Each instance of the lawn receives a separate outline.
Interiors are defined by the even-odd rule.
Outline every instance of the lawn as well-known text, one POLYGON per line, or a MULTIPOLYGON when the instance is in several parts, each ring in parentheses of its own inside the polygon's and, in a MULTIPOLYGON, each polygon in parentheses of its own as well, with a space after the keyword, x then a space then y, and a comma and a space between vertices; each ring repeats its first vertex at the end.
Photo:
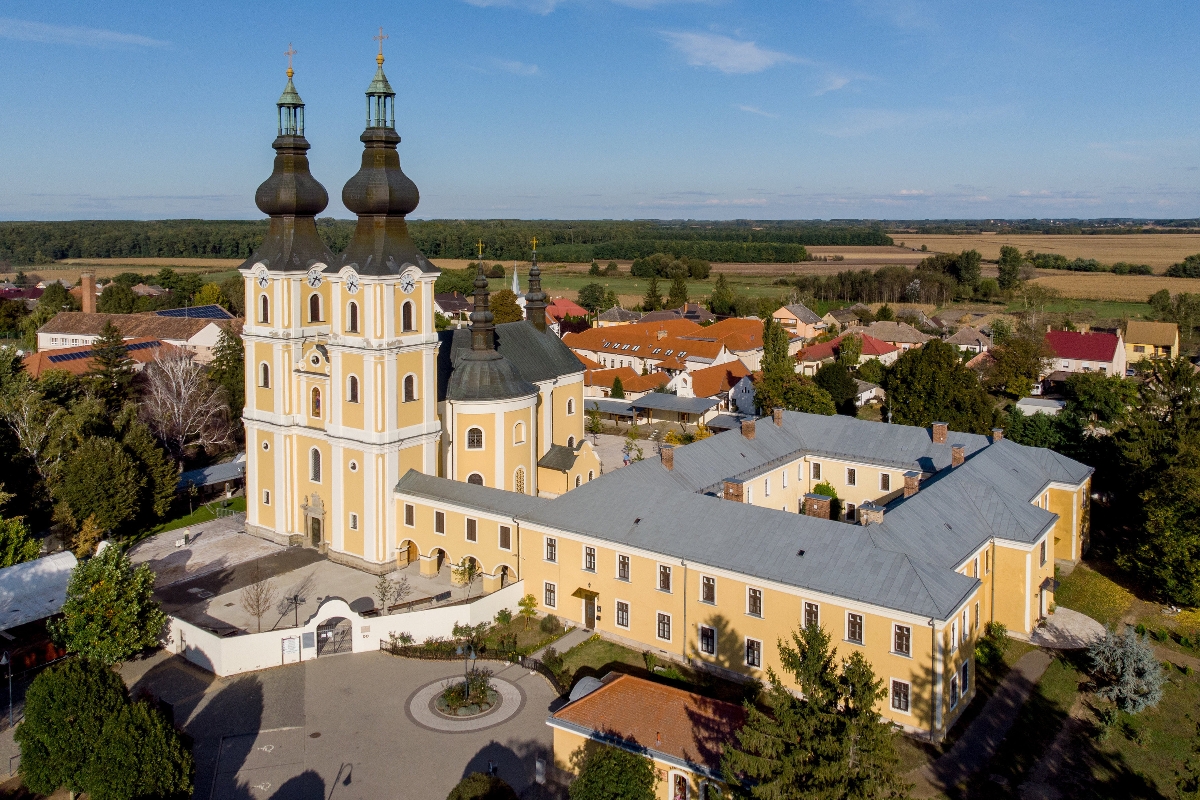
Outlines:
POLYGON ((1117 626, 1129 610, 1135 599, 1133 594, 1103 574, 1082 563, 1075 567, 1071 574, 1059 580, 1055 594, 1056 605, 1080 612, 1106 625, 1117 626))
POLYGON ((246 512, 245 496, 237 496, 229 500, 216 500, 210 503, 198 505, 195 510, 188 514, 165 522, 150 530, 147 535, 152 535, 214 520, 218 518, 213 508, 226 508, 234 512, 246 512))
POLYGON ((510 609, 514 614, 514 618, 508 625, 494 624, 489 630, 486 639, 489 649, 495 650, 501 636, 516 635, 517 648, 521 653, 529 654, 561 638, 570 628, 560 627, 555 633, 548 633, 542 630, 539 624, 541 620, 535 619, 527 621, 517 616, 514 609, 510 609))

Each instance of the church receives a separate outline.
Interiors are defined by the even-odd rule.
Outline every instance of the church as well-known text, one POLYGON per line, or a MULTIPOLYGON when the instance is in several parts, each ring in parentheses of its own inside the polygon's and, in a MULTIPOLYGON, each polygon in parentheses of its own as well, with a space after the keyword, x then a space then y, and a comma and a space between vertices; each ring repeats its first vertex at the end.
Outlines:
POLYGON ((286 87, 277 104, 274 172, 256 191, 256 206, 271 218, 261 247, 239 268, 245 284, 247 531, 281 543, 317 548, 336 561, 374 572, 385 572, 418 559, 415 549, 398 541, 393 488, 407 471, 538 497, 555 497, 599 476, 600 462, 584 434, 583 365, 547 326, 536 253, 527 277, 526 320, 494 326, 486 277, 477 275, 470 329, 435 330, 434 285, 440 271, 416 248, 405 221, 419 203, 418 188, 401 170, 395 121, 395 94, 384 74, 382 48, 368 89, 361 169, 342 187, 343 204, 359 218, 349 246, 336 257, 317 235, 316 216, 328 206, 328 193, 310 172, 304 135, 305 109, 288 69, 286 87))

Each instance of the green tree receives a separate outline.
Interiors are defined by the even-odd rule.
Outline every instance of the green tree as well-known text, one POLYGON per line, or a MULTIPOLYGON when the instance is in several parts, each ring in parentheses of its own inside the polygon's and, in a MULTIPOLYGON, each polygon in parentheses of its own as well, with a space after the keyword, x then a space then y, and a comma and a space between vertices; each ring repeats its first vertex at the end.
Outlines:
POLYGON ((936 421, 946 421, 952 430, 985 434, 993 422, 992 403, 973 371, 965 367, 959 358, 957 348, 935 338, 920 347, 905 352, 889 370, 885 383, 888 407, 895 423, 925 427, 936 421))
POLYGON ((872 358, 860 363, 857 369, 857 376, 862 380, 882 386, 886 379, 886 368, 878 359, 872 358))
POLYGON ((245 292, 244 279, 239 276, 232 276, 219 284, 221 293, 225 301, 224 305, 231 313, 238 317, 245 317, 245 292))
POLYGON ((120 331, 110 320, 105 323, 100 336, 92 345, 92 366, 87 374, 97 396, 104 402, 110 413, 114 413, 132 398, 133 366, 120 331))
POLYGON ((999 274, 998 283, 1000 288, 1007 291, 1016 287, 1020 281, 1020 268, 1023 261, 1019 248, 1006 245, 1001 247, 999 258, 999 274))
POLYGON ((620 376, 618 375, 614 377, 610 396, 615 399, 625 399, 625 394, 620 376))
POLYGON ((841 337, 838 342, 838 352, 837 361, 847 369, 857 369, 862 353, 862 341, 861 337, 852 334, 848 334, 841 337))
POLYGON ((33 537, 22 517, 8 519, 0 518, 0 568, 12 566, 16 564, 36 559, 40 552, 40 542, 33 537))
POLYGON ((228 328, 223 328, 213 352, 213 359, 209 366, 209 378, 224 389, 229 407, 231 420, 236 420, 240 429, 245 400, 245 348, 242 338, 228 328))
POLYGON ((652 762, 644 756, 619 748, 607 745, 584 746, 573 758, 579 774, 569 788, 569 800, 652 800, 656 797, 655 788, 658 779, 652 762))
POLYGON ((69 651, 106 664, 114 664, 157 644, 167 619, 152 595, 155 575, 145 563, 134 568, 120 547, 111 544, 95 557, 79 563, 71 573, 61 618, 47 624, 53 639, 69 651))
POLYGON ((519 321, 524 318, 515 294, 509 289, 502 289, 490 294, 490 307, 493 314, 495 325, 519 321))
POLYGON ((528 630, 529 623, 536 615, 536 611, 538 603, 536 596, 532 594, 525 594, 518 602, 519 611, 518 616, 525 621, 525 629, 528 630))
POLYGON ((733 316, 736 312, 736 299, 726 280, 724 273, 718 273, 717 278, 709 302, 709 310, 714 314, 720 316, 733 316))
POLYGON ((836 411, 836 407, 830 395, 811 381, 796 374, 794 358, 788 353, 788 336, 778 321, 768 315, 763 329, 764 353, 762 360, 762 377, 755 384, 755 405, 759 414, 764 414, 777 407, 799 412, 833 415, 836 411))
POLYGON ((684 306, 688 303, 688 289, 685 274, 676 274, 672 279, 670 290, 666 302, 666 307, 674 309, 684 306))
POLYGON ((136 406, 128 403, 117 419, 114 428, 125 451, 136 463, 136 474, 140 479, 141 490, 139 494, 137 522, 143 529, 166 517, 170 511, 178 485, 178 472, 174 461, 155 439, 149 427, 138 419, 136 406))
POLYGON ((657 275, 651 275, 649 279, 647 290, 642 302, 642 309, 647 312, 658 310, 662 307, 662 297, 658 285, 657 275))
POLYGON ((66 457, 59 475, 53 487, 54 496, 68 506, 75 520, 80 521, 93 514, 104 530, 117 531, 126 523, 135 518, 139 511, 139 501, 144 484, 144 477, 139 474, 136 463, 115 439, 94 436, 86 439, 66 457))
POLYGON ((197 306, 208 305, 220 305, 223 307, 228 306, 229 302, 222 292, 221 288, 218 284, 209 282, 202 285, 199 290, 192 296, 192 303, 197 306))
POLYGON ((596 437, 603 432, 603 423, 600 412, 597 406, 594 403, 587 406, 585 413, 586 417, 586 432, 596 437))
MULTIPOLYGON (((511 786, 498 777, 479 772, 475 772, 466 776, 453 788, 446 800, 518 800, 518 796, 511 786)), ((593 268, 598 270, 597 265, 593 264, 593 268)))
POLYGON ((842 511, 842 504, 835 488, 827 479, 813 486, 812 493, 825 496, 830 498, 830 519, 840 519, 842 511))
POLYGON ((603 286, 595 283, 584 285, 579 291, 577 300, 578 304, 590 312, 594 313, 600 310, 605 298, 605 290, 603 286))
POLYGON ((1067 379, 1064 392, 1067 403, 1066 412, 1080 417, 1088 422, 1095 422, 1108 428, 1122 422, 1131 406, 1137 400, 1137 383, 1115 375, 1110 376, 1097 372, 1073 374, 1067 379))
POLYGON ((138 310, 138 297, 128 284, 114 282, 108 284, 101 293, 97 302, 97 310, 102 313, 115 314, 131 314, 138 310))
POLYGON ((89 796, 102 800, 134 800, 140 798, 186 797, 192 793, 193 759, 182 737, 166 718, 147 702, 139 701, 124 706, 105 722, 101 741, 88 772, 89 796))
POLYGON ((990 390, 1017 399, 1029 395, 1033 385, 1043 374, 1052 354, 1041 335, 1028 325, 1015 332, 998 338, 990 353, 992 359, 983 376, 984 385, 990 390))
POLYGON ((885 303, 874 313, 875 320, 880 321, 894 321, 895 317, 894 311, 889 305, 885 303))
POLYGON ((598 263, 593 260, 590 267, 588 272, 589 276, 599 276, 602 274, 601 269, 598 263))
POLYGON ((857 394, 857 384, 845 366, 840 360, 821 366, 814 377, 813 382, 828 393, 839 414, 850 416, 855 416, 857 410, 855 401, 857 394))

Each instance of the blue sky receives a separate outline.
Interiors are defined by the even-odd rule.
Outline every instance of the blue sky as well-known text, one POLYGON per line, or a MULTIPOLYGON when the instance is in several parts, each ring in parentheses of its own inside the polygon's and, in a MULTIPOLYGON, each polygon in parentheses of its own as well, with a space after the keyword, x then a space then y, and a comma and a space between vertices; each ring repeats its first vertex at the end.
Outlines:
POLYGON ((286 46, 295 45, 296 86, 305 100, 313 172, 330 191, 332 216, 348 217, 339 190, 359 165, 364 91, 373 73, 376 28, 385 28, 386 73, 396 91, 402 163, 423 193, 417 217, 626 218, 1200 217, 1200 53, 1195 46, 1200 3, 1082 1, 967 3, 908 0, 444 0, 337 3, 110 3, 7 0, 0 11, 0 219, 144 218, 257 218, 253 190, 270 173, 275 103, 285 83, 286 46))

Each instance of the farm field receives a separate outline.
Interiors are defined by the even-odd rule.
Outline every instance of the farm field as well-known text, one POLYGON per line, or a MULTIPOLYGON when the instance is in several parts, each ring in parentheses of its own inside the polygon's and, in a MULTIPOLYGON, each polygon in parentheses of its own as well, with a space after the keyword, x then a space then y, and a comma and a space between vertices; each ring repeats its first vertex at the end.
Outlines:
POLYGON ((1093 258, 1105 264, 1124 262, 1147 264, 1159 274, 1172 264, 1182 261, 1186 256, 1200 252, 1200 234, 1059 235, 1039 234, 993 234, 929 235, 903 231, 888 233, 898 244, 902 243, 909 249, 926 245, 932 252, 957 252, 967 249, 977 249, 985 260, 997 261, 1001 245, 1015 246, 1023 252, 1030 250, 1046 253, 1057 253, 1069 258, 1093 258))
POLYGON ((1172 294, 1200 292, 1200 280, 1187 278, 1169 278, 1158 276, 1117 275, 1110 273, 1089 273, 1040 270, 1034 283, 1056 290, 1065 298, 1086 299, 1107 301, 1144 302, 1155 292, 1165 289, 1172 294))

